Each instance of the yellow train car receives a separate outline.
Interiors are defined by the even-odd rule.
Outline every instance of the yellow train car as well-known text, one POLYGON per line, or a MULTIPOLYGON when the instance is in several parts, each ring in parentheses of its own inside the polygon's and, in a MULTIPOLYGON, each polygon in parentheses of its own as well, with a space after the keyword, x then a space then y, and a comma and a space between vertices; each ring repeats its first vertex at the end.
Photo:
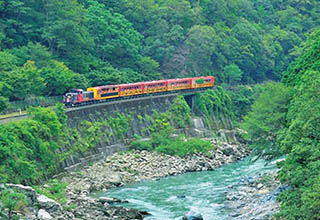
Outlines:
POLYGON ((119 89, 119 85, 109 85, 105 86, 95 87, 87 88, 87 91, 89 91, 93 92, 94 96, 93 94, 95 100, 103 100, 111 98, 115 98, 120 96, 119 89))

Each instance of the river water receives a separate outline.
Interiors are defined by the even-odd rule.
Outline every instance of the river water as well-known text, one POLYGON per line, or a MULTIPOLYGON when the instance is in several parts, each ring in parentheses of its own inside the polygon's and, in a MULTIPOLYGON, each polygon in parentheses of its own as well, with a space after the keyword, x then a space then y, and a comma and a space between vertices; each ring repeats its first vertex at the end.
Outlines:
POLYGON ((120 204, 123 206, 137 209, 147 211, 153 215, 145 219, 154 219, 161 220, 176 219, 191 210, 197 211, 202 214, 204 220, 228 220, 228 211, 224 208, 225 197, 224 199, 225 192, 229 190, 227 186, 236 184, 240 181, 241 177, 248 176, 253 176, 259 173, 267 172, 276 169, 275 163, 269 163, 267 166, 263 160, 259 160, 252 162, 249 157, 245 159, 231 164, 224 165, 212 171, 207 171, 188 173, 180 175, 163 178, 157 181, 146 181, 127 185, 124 187, 116 188, 108 191, 104 196, 117 198, 129 201, 129 204, 120 204))

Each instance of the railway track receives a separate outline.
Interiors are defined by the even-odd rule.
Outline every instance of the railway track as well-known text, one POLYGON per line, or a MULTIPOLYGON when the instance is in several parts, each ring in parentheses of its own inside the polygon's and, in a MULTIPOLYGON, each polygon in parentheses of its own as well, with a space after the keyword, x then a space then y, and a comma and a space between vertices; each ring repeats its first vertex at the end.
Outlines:
MULTIPOLYGON (((150 99, 167 97, 181 95, 190 95, 195 94, 201 92, 205 89, 209 89, 207 88, 201 88, 203 89, 193 90, 186 90, 184 91, 182 90, 174 92, 168 93, 162 94, 164 93, 154 94, 148 94, 141 96, 127 98, 118 99, 120 98, 104 101, 106 102, 100 102, 88 105, 79 106, 66 109, 66 112, 75 111, 77 111, 83 109, 90 108, 98 106, 108 105, 116 103, 130 102, 135 101, 150 99)), ((0 118, 0 124, 4 124, 12 121, 16 121, 24 119, 28 117, 27 113, 20 113, 22 114, 12 115, 8 115, 8 117, 4 116, 0 118)))

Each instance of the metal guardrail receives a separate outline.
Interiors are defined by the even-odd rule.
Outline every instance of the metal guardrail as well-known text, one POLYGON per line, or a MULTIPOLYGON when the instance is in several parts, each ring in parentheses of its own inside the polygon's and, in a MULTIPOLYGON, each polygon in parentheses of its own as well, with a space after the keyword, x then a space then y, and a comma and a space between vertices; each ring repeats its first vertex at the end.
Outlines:
POLYGON ((28 98, 24 100, 14 101, 10 102, 8 108, 2 112, 0 114, 3 115, 15 112, 19 112, 24 111, 28 108, 31 107, 36 107, 40 106, 43 107, 54 106, 56 103, 63 102, 63 96, 52 96, 48 97, 34 97, 28 98))

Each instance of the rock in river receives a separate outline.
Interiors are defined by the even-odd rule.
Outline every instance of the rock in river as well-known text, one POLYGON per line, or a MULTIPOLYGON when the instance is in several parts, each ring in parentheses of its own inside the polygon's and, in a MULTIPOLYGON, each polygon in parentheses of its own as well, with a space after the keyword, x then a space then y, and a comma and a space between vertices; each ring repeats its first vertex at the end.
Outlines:
POLYGON ((183 218, 183 220, 203 220, 203 218, 201 214, 197 212, 193 211, 189 211, 183 218))

